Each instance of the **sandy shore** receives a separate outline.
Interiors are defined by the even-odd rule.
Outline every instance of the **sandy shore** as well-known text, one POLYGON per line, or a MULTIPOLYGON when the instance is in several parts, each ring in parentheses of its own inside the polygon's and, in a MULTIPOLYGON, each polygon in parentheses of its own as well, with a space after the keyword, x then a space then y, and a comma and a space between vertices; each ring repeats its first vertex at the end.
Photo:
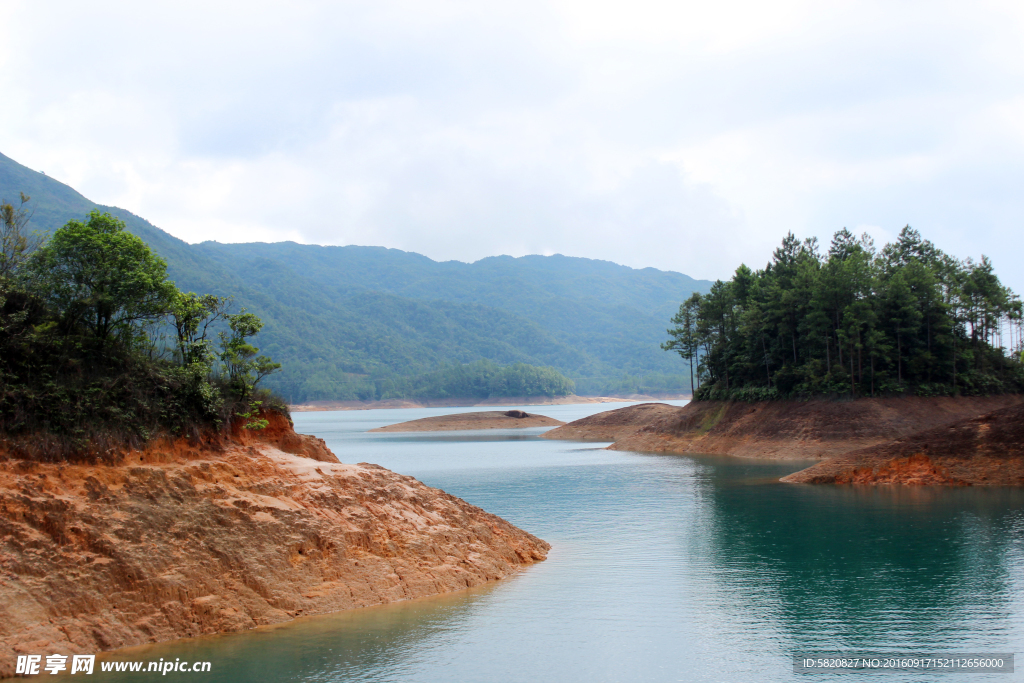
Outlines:
POLYGON ((511 411, 489 411, 455 414, 424 418, 369 430, 371 432, 416 432, 530 428, 563 425, 563 422, 550 417, 513 410, 511 411))

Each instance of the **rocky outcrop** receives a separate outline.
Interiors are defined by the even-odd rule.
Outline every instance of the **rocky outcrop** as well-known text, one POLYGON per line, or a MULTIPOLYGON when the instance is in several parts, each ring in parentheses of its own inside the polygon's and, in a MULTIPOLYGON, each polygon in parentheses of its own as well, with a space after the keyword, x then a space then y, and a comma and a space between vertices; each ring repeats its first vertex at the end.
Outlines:
POLYGON ((299 434, 294 431, 292 421, 282 414, 275 412, 267 412, 260 415, 269 422, 265 428, 257 431, 245 429, 240 421, 232 426, 230 442, 242 445, 265 444, 271 445, 282 451, 324 462, 336 463, 339 459, 330 450, 323 439, 314 436, 299 434))
POLYGON ((948 397, 866 398, 844 401, 835 400, 779 401, 752 403, 709 401, 693 402, 644 426, 616 441, 610 449, 641 452, 728 454, 749 457, 786 459, 828 458, 855 450, 886 443, 925 430, 949 424, 1023 402, 1020 394, 988 397, 948 397))
POLYGON ((571 422, 542 434, 543 438, 583 441, 616 441, 660 419, 678 414, 681 408, 661 403, 643 403, 636 405, 604 412, 571 422))
POLYGON ((11 675, 17 653, 88 653, 177 638, 246 629, 292 618, 444 593, 503 578, 546 556, 549 545, 505 521, 444 492, 375 465, 339 463, 321 441, 295 436, 286 421, 271 425, 261 438, 243 434, 228 443, 200 445, 167 442, 127 455, 119 465, 46 464, 10 459, 0 463, 0 676, 11 675), (287 447, 318 459, 287 453, 287 447))
POLYGON ((782 482, 793 483, 937 485, 982 486, 1024 486, 1024 405, 1018 405, 926 431, 882 445, 856 451, 839 456, 783 478, 782 482))
POLYGON ((529 428, 562 425, 563 422, 546 416, 530 414, 517 410, 508 411, 489 411, 471 412, 424 418, 373 429, 369 432, 415 432, 529 428))

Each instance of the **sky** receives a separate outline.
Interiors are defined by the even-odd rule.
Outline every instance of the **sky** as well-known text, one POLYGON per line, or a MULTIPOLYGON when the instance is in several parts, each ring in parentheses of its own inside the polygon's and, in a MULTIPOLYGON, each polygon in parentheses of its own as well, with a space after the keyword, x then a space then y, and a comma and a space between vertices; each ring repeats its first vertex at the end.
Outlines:
POLYGON ((188 242, 296 241, 305 243, 379 245, 422 253, 436 260, 473 261, 490 255, 567 254, 726 280, 740 262, 762 268, 786 232, 827 241, 843 226, 885 243, 907 223, 957 257, 990 255, 1003 282, 1024 293, 1024 58, 1024 2, 865 1, 857 2, 646 1, 325 1, 0 0, 5 37, 0 43, 0 152, 74 187, 94 201, 128 209, 188 242))

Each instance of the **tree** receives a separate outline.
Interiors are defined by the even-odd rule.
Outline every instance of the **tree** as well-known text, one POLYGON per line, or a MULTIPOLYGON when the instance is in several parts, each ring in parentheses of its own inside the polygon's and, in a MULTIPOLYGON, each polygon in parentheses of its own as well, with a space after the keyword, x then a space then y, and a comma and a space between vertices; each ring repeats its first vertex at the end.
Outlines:
MULTIPOLYGON (((701 297, 700 292, 695 292, 691 297, 681 304, 678 312, 671 320, 674 327, 666 331, 673 338, 661 345, 664 350, 674 350, 689 364, 690 382, 691 392, 695 391, 693 367, 698 354, 699 344, 697 337, 697 311, 700 307, 701 297)), ((698 373, 697 385, 699 389, 699 375, 698 373)))
POLYGON ((848 393, 852 396, 912 392, 924 395, 965 392, 974 394, 1024 390, 1024 369, 1016 352, 1024 343, 1015 337, 1024 310, 1018 297, 1000 283, 989 259, 959 261, 943 253, 908 226, 895 241, 878 251, 868 236, 857 238, 846 228, 836 233, 826 254, 820 253, 814 240, 801 240, 788 233, 764 270, 753 271, 741 265, 729 282, 716 282, 707 295, 695 297, 693 307, 681 306, 663 349, 677 351, 685 360, 700 347, 698 375, 706 380, 697 393, 697 398, 752 398, 848 393), (1002 340, 1009 331, 1009 354, 1002 340))
POLYGON ((262 329, 263 324, 259 317, 243 309, 237 314, 228 314, 224 316, 228 321, 231 333, 221 332, 222 351, 220 357, 227 373, 229 386, 237 398, 245 404, 249 401, 257 384, 265 377, 281 368, 281 364, 273 362, 268 356, 257 355, 260 350, 247 341, 262 329))
POLYGON ((65 333, 80 327, 91 333, 101 348, 114 336, 129 344, 138 339, 142 324, 160 319, 169 311, 178 289, 167 278, 165 261, 153 253, 143 240, 125 231, 125 224, 111 215, 93 209, 85 223, 73 219, 55 232, 49 242, 35 253, 31 260, 31 274, 38 293, 51 304, 59 315, 65 333))
POLYGON ((43 236, 36 234, 26 234, 26 228, 32 214, 24 207, 31 198, 20 192, 20 203, 18 207, 5 200, 0 201, 0 283, 13 277, 24 264, 30 254, 39 248, 43 242, 43 236))
POLYGON ((171 304, 170 312, 175 330, 179 356, 183 365, 187 366, 195 364, 209 367, 215 358, 212 347, 212 342, 208 338, 209 328, 217 322, 226 318, 230 298, 216 296, 211 294, 199 295, 191 292, 187 293, 177 292, 171 304))

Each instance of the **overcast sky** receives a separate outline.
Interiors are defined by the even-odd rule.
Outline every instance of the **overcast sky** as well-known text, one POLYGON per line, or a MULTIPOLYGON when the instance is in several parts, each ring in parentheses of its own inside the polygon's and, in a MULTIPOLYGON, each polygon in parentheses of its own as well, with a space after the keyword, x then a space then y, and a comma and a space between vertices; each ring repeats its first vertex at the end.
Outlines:
POLYGON ((679 271, 701 278, 727 278, 741 261, 761 268, 786 231, 827 239, 843 226, 887 240, 907 223, 959 257, 991 255, 1004 282, 1024 292, 1024 2, 643 2, 481 2, 194 1, 0 0, 4 39, 0 44, 0 152, 71 185, 95 201, 127 208, 186 241, 277 241, 388 246, 466 262, 497 254, 560 253, 679 271))

